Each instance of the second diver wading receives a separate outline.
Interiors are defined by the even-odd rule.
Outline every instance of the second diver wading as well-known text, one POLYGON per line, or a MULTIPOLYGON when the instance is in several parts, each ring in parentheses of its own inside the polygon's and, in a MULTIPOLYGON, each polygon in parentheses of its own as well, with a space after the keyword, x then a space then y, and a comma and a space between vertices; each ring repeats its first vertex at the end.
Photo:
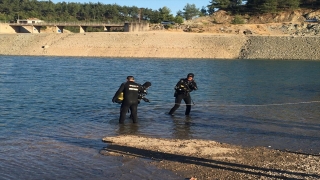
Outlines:
POLYGON ((187 76, 187 78, 184 78, 179 80, 175 87, 175 91, 174 95, 175 99, 175 104, 174 106, 169 112, 170 115, 174 115, 173 114, 180 106, 182 100, 184 100, 186 107, 185 115, 189 115, 191 110, 191 99, 190 92, 191 92, 198 89, 196 82, 194 80, 194 75, 193 73, 189 73, 187 76))

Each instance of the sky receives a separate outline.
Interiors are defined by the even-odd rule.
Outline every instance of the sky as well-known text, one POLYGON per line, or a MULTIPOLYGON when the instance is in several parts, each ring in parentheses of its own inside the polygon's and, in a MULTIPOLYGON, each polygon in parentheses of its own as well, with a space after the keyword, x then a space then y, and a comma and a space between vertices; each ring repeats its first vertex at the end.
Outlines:
POLYGON ((212 0, 50 0, 54 3, 63 2, 67 2, 88 3, 97 3, 99 2, 105 4, 116 4, 122 6, 136 6, 140 8, 148 8, 154 10, 158 10, 159 8, 163 8, 164 6, 168 7, 171 11, 171 14, 176 15, 176 14, 179 10, 183 11, 183 9, 187 4, 187 3, 191 4, 195 4, 196 8, 197 8, 201 9, 204 5, 206 7, 209 3, 212 0))

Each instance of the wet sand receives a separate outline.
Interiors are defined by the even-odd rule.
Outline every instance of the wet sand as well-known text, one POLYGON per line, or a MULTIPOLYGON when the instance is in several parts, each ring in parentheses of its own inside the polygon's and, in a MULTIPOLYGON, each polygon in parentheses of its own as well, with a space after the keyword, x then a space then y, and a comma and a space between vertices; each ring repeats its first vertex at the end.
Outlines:
POLYGON ((307 154, 296 152, 287 152, 264 147, 260 147, 248 148, 206 140, 199 140, 195 139, 189 140, 165 139, 127 135, 122 135, 115 137, 106 137, 102 140, 108 144, 100 153, 104 155, 113 156, 120 156, 132 158, 144 158, 153 160, 149 163, 162 169, 166 169, 175 172, 183 178, 190 179, 265 179, 320 179, 320 154, 307 154))

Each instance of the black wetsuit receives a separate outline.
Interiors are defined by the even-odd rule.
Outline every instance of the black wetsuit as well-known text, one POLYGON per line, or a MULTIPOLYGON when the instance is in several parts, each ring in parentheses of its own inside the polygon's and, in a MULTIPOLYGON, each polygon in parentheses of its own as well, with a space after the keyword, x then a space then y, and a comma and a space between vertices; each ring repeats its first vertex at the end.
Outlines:
POLYGON ((191 92, 198 89, 197 86, 196 82, 194 80, 190 81, 189 82, 187 78, 183 79, 179 79, 181 80, 176 84, 175 89, 175 93, 174 95, 175 99, 175 103, 174 107, 170 110, 169 114, 172 115, 180 106, 182 99, 183 99, 186 104, 186 108, 185 115, 189 115, 191 110, 191 99, 190 92, 191 92))
POLYGON ((138 96, 138 92, 143 90, 141 89, 143 88, 139 84, 132 81, 128 81, 125 83, 121 84, 121 85, 118 90, 114 96, 112 101, 115 102, 115 101, 122 91, 123 93, 123 101, 122 101, 120 114, 119 121, 120 124, 124 123, 126 116, 126 114, 130 108, 132 116, 133 123, 136 123, 137 121, 137 116, 138 96))

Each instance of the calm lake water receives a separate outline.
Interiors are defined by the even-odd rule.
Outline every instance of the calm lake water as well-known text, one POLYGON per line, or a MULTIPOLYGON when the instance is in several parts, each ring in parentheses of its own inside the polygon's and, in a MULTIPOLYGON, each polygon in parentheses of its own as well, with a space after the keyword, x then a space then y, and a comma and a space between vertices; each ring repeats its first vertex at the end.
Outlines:
POLYGON ((245 146, 261 146, 284 150, 319 154, 320 147, 320 61, 217 60, 145 59, 82 58, 60 57, 32 57, 0 56, 0 179, 100 179, 108 177, 115 179, 164 179, 182 179, 171 172, 150 167, 147 161, 135 160, 125 160, 120 157, 111 157, 100 155, 99 151, 107 145, 100 140, 106 136, 113 136, 121 134, 131 134, 167 138, 190 139, 205 139, 245 146), (148 96, 151 103, 142 102, 138 108, 139 123, 134 126, 128 117, 124 126, 118 126, 119 105, 110 102, 115 92, 128 75, 133 75, 138 83, 152 81, 148 96), (190 72, 194 73, 199 90, 191 93, 194 104, 189 118, 184 116, 185 106, 182 104, 173 117, 166 114, 174 104, 173 89, 178 80, 185 77, 190 72))

